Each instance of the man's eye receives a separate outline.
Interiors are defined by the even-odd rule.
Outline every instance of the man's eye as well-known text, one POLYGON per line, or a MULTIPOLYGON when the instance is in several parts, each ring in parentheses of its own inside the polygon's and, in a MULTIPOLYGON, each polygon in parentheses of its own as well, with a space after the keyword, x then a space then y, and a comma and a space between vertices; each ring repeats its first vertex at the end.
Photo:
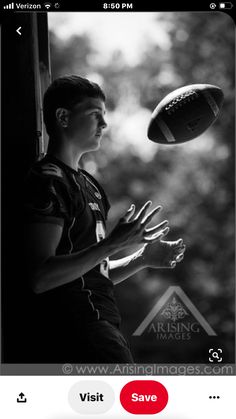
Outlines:
POLYGON ((95 115, 96 119, 101 120, 102 120, 103 117, 102 116, 99 112, 96 112, 95 115))

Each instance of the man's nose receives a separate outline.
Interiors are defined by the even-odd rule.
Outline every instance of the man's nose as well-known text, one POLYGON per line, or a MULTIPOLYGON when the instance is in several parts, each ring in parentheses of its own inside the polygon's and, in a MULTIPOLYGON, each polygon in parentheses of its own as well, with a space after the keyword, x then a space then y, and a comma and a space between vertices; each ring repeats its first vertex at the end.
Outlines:
POLYGON ((105 118, 101 118, 100 122, 99 123, 99 124, 102 129, 105 129, 107 126, 107 124, 105 120, 103 119, 105 118))

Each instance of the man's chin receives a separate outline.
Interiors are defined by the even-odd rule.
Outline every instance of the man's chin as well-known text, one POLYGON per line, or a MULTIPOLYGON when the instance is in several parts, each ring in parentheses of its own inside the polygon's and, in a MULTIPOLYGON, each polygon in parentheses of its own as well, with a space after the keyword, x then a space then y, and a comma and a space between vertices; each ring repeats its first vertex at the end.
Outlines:
POLYGON ((100 146, 102 138, 102 135, 98 136, 96 136, 96 141, 98 148, 100 146))
POLYGON ((101 136, 100 139, 92 144, 91 145, 90 151, 95 151, 99 149, 101 144, 101 136))

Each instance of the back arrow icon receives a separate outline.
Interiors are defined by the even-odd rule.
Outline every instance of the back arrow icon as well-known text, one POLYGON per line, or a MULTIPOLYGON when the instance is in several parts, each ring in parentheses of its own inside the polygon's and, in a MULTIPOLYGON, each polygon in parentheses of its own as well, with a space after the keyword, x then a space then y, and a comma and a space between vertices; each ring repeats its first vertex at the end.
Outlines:
POLYGON ((20 35, 21 35, 21 29, 22 27, 21 26, 17 28, 16 32, 20 35))

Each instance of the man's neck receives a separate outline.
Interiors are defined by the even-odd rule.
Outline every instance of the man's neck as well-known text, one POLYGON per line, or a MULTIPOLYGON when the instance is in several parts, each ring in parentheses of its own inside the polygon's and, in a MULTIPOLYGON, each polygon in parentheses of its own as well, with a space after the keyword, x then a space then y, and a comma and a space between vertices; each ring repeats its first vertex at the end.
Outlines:
POLYGON ((78 150, 72 150, 72 147, 65 147, 61 146, 60 148, 50 146, 50 142, 49 144, 47 153, 51 155, 58 159, 68 166, 77 171, 79 167, 79 162, 81 158, 82 154, 83 153, 78 152, 78 150))

